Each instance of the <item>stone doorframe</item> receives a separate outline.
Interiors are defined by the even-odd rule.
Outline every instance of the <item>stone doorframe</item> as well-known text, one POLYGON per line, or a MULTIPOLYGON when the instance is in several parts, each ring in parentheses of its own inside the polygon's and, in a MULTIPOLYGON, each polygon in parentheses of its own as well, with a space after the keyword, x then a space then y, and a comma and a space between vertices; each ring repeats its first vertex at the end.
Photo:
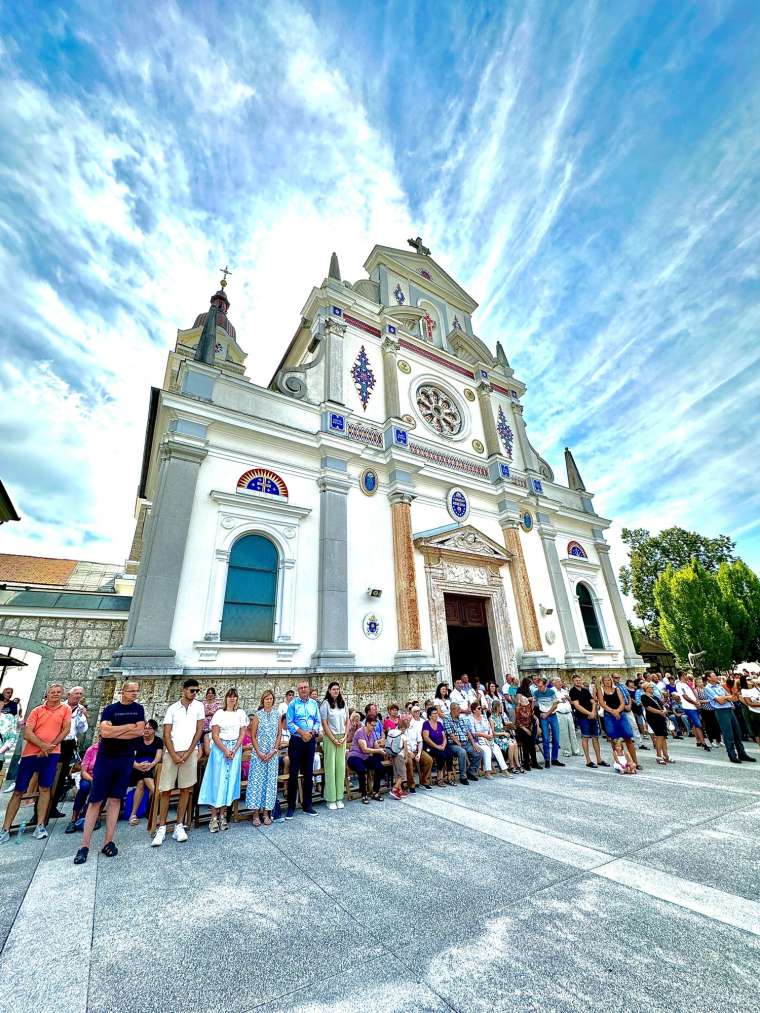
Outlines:
POLYGON ((501 570, 513 558, 506 549, 470 525, 465 525, 452 530, 424 532, 414 537, 414 544, 424 555, 433 651, 441 666, 441 678, 453 685, 444 598, 446 593, 484 598, 495 680, 501 685, 508 674, 517 674, 515 651, 501 570))

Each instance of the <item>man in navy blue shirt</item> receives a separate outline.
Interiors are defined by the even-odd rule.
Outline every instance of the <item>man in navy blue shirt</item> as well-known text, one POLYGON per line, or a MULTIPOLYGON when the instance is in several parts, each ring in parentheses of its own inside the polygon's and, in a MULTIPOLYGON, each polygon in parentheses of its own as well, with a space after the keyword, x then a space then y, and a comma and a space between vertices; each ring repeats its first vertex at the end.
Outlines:
POLYGON ((74 859, 74 864, 83 864, 87 861, 91 836, 103 802, 106 801, 106 833, 102 854, 108 857, 115 857, 118 850, 113 840, 122 801, 128 789, 137 747, 141 740, 145 723, 144 709, 137 701, 139 682, 129 681, 123 684, 119 701, 106 706, 103 710, 100 721, 100 744, 93 772, 93 777, 81 846, 74 859))

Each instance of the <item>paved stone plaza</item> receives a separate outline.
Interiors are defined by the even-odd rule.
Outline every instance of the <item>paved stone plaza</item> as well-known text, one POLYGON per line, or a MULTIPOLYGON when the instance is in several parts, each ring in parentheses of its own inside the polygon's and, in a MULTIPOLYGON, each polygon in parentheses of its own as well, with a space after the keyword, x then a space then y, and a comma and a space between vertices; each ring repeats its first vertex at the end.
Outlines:
POLYGON ((213 838, 202 828, 183 846, 168 840, 160 850, 150 850, 146 830, 119 825, 119 858, 94 857, 81 869, 71 864, 78 837, 66 837, 58 820, 47 843, 26 839, 0 849, 0 1010, 132 1011, 367 1010, 497 1010, 756 1011, 760 962, 760 765, 730 766, 721 749, 706 755, 689 742, 674 744, 675 767, 657 768, 651 752, 644 754, 645 771, 634 778, 587 770, 577 758, 561 770, 419 793, 404 802, 348 803, 345 811, 304 817, 257 831, 242 823, 213 838))

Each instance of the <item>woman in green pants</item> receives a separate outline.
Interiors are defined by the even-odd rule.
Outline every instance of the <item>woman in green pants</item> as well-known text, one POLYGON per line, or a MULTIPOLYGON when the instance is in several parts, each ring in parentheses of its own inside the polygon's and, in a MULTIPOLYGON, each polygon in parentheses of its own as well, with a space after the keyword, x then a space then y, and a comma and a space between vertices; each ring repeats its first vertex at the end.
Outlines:
POLYGON ((331 682, 328 687, 323 701, 320 707, 320 715, 322 719, 325 785, 324 796, 329 810, 344 809, 343 799, 345 786, 347 709, 341 694, 339 682, 331 682))

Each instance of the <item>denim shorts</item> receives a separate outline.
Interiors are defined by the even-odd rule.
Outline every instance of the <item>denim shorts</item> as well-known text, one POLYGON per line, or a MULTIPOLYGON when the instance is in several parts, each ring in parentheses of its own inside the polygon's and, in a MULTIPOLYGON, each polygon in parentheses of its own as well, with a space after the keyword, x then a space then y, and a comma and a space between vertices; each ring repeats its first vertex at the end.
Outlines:
POLYGON ((578 718, 578 724, 581 736, 582 737, 599 737, 600 733, 599 723, 597 719, 580 716, 578 718))
POLYGON ((615 717, 609 713, 605 713, 604 718, 604 723, 606 734, 612 740, 620 739, 629 740, 633 738, 630 726, 622 713, 620 717, 615 717))
POLYGON ((123 799, 127 792, 134 761, 134 756, 110 756, 99 752, 93 772, 93 777, 89 799, 89 803, 99 803, 109 799, 123 799))
POLYGON ((701 728, 702 726, 701 719, 699 713, 696 709, 690 709, 684 708, 682 715, 685 717, 689 724, 690 728, 701 728))
POLYGON ((22 756, 19 762, 17 770, 14 790, 21 793, 25 793, 34 774, 38 774, 38 788, 45 789, 50 788, 53 783, 57 766, 60 760, 60 753, 55 753, 46 756, 41 754, 22 756))

